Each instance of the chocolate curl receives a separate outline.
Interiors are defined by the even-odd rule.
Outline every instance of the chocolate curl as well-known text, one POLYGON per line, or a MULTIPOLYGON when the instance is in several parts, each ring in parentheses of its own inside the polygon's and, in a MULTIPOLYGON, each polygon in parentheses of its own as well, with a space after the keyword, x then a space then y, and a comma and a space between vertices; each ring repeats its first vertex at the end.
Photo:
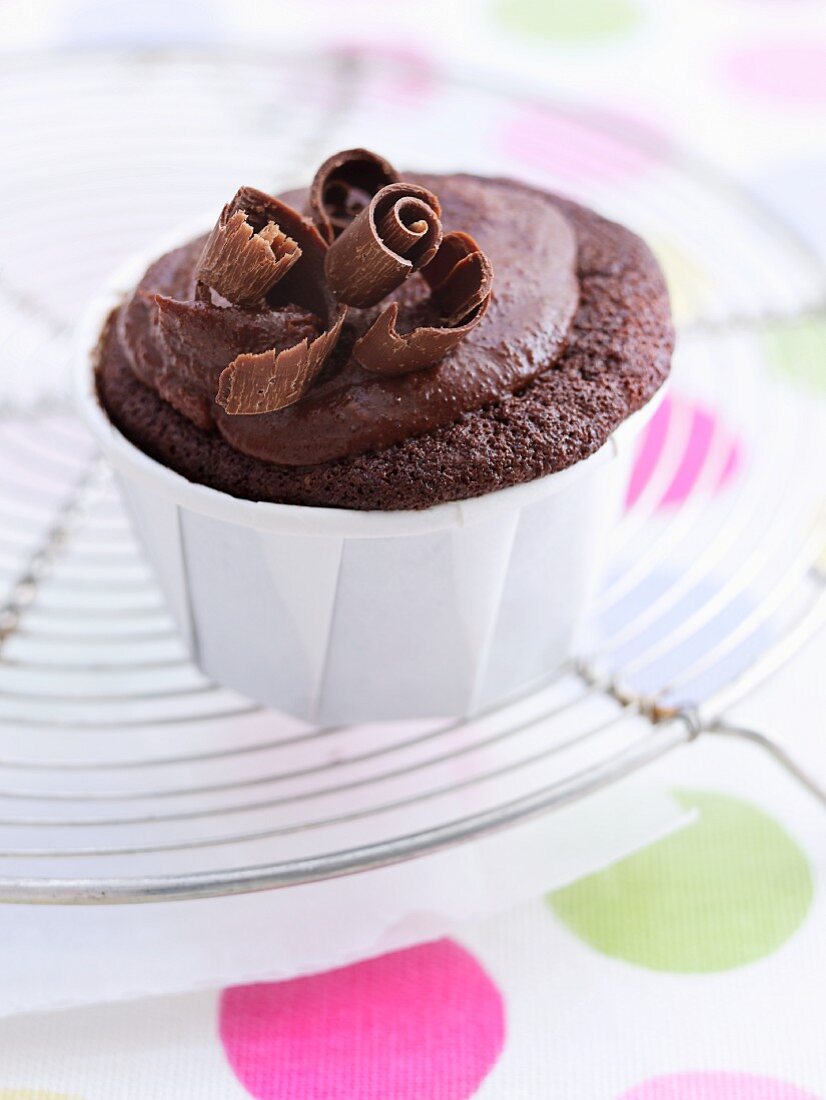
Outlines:
POLYGON ((283 232, 278 223, 262 216, 262 210, 266 209, 268 196, 251 188, 242 188, 223 209, 216 225, 206 243, 197 272, 199 299, 206 300, 203 287, 209 287, 236 306, 250 306, 260 302, 271 288, 281 279, 300 258, 301 250, 297 243, 283 232))
POLYGON ((443 327, 421 326, 406 334, 397 332, 398 302, 391 303, 353 347, 353 356, 367 372, 389 376, 409 373, 433 365, 456 347, 484 316, 490 302, 492 278, 492 266, 472 237, 465 233, 454 232, 446 235, 434 260, 421 273, 431 289, 431 300, 444 318, 443 327))
POLYGON ((253 415, 277 411, 299 401, 309 388, 337 343, 346 312, 342 307, 333 325, 315 340, 304 339, 299 344, 278 352, 270 350, 256 354, 241 354, 221 373, 216 400, 229 415, 253 415))
POLYGON ((388 161, 366 149, 358 148, 339 152, 328 158, 317 171, 309 191, 309 213, 323 239, 330 245, 369 203, 373 196, 384 186, 399 181, 399 175, 388 161))
POLYGON ((415 271, 426 266, 436 255, 442 240, 441 209, 437 197, 422 187, 405 183, 395 183, 382 188, 329 249, 324 263, 328 286, 339 301, 361 308, 375 305, 400 285, 415 271))

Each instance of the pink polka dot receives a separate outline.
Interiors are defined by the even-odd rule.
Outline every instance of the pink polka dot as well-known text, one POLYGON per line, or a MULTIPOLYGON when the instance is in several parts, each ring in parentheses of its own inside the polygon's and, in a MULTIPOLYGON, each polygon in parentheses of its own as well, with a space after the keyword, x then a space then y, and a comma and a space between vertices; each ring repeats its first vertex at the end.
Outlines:
POLYGON ((484 970, 470 954, 452 940, 442 940, 321 974, 280 983, 265 983, 229 988, 222 993, 219 1030, 228 1061, 240 1082, 256 1100, 282 1100, 290 1096, 306 1100, 412 1100, 427 1096, 447 1100, 464 1100, 473 1095, 498 1058, 504 1040, 504 1012, 500 994, 484 970))
POLYGON ((657 465, 665 447, 671 415, 672 397, 666 397, 651 420, 642 438, 634 464, 627 492, 626 506, 631 507, 639 498, 649 481, 657 465))
POLYGON ((407 108, 418 107, 429 101, 436 91, 438 80, 430 58, 427 54, 407 44, 383 40, 370 41, 362 37, 355 40, 345 39, 334 43, 330 49, 334 56, 357 58, 367 53, 385 64, 367 73, 361 92, 367 99, 390 103, 407 108))
POLYGON ((687 1073, 652 1078, 622 1095, 618 1100, 819 1100, 813 1094, 776 1079, 748 1074, 725 1072, 709 1073, 687 1073))
POLYGON ((676 428, 676 420, 688 418, 689 423, 674 473, 657 504, 658 509, 681 505, 692 493, 710 458, 711 448, 721 447, 724 452, 723 461, 712 487, 713 491, 719 491, 736 477, 742 462, 742 447, 738 440, 730 435, 714 414, 705 407, 686 398, 673 394, 666 397, 652 419, 643 437, 634 465, 626 499, 626 507, 633 506, 647 487, 661 461, 672 461, 673 457, 668 455, 669 441, 682 438, 682 429, 676 428))
POLYGON ((620 133, 631 131, 658 145, 661 136, 649 123, 641 124, 636 120, 614 113, 606 114, 604 130, 570 116, 533 106, 523 109, 506 123, 499 140, 504 153, 519 163, 545 170, 553 177, 574 183, 600 181, 617 182, 636 177, 648 171, 657 161, 656 155, 647 149, 612 133, 612 126, 620 133))
POLYGON ((729 78, 742 90, 790 104, 819 106, 826 103, 826 43, 802 41, 760 45, 736 51, 726 59, 725 70, 729 78))

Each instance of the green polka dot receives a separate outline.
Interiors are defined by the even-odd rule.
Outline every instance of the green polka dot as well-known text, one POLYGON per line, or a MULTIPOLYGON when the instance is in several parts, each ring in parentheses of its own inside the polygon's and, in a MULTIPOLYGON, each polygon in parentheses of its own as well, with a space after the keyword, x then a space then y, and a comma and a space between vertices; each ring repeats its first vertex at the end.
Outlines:
POLYGON ((562 39, 577 40, 606 37, 624 32, 637 22, 639 13, 633 5, 625 0, 499 0, 496 11, 501 21, 509 27, 525 34, 558 40, 562 39))
POLYGON ((668 286, 673 316, 678 324, 695 320, 702 311, 703 305, 711 296, 713 285, 708 273, 689 255, 680 247, 670 240, 649 237, 648 242, 661 266, 668 286))
POLYGON ((610 868, 547 896, 554 913, 572 930, 597 951, 653 970, 686 973, 705 973, 727 970, 767 956, 783 944, 801 924, 812 902, 813 884, 806 857, 774 819, 745 801, 709 792, 679 791, 674 795, 685 809, 696 808, 701 815, 696 823, 610 868))
POLYGON ((33 1090, 22 1088, 0 1088, 0 1100, 77 1100, 77 1098, 63 1093, 60 1094, 49 1091, 33 1090))
POLYGON ((826 322, 820 319, 811 318, 796 323, 778 326, 768 332, 764 338, 764 351, 770 364, 787 375, 815 389, 826 392, 826 322))

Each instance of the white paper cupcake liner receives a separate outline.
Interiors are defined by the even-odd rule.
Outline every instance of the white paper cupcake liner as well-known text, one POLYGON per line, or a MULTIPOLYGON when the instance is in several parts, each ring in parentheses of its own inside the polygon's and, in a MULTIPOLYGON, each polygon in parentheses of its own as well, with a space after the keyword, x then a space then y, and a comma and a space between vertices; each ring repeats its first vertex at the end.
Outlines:
POLYGON ((635 439, 656 405, 656 399, 623 423, 597 453, 565 470, 509 489, 421 511, 368 512, 250 502, 192 483, 144 454, 113 427, 95 398, 92 358, 104 320, 148 265, 146 256, 131 262, 87 312, 80 330, 76 360, 76 392, 83 416, 115 470, 136 529, 195 663, 211 678, 258 701, 314 723, 334 723, 471 714, 528 687, 556 668, 569 654, 598 574, 610 526, 619 512, 635 439))

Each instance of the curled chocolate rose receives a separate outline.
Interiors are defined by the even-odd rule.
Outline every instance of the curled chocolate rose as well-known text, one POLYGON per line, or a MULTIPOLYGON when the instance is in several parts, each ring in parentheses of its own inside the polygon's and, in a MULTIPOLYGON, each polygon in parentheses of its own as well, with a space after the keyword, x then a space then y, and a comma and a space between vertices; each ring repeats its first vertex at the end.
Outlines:
POLYGON ((398 183, 383 187, 330 248, 325 259, 325 271, 329 288, 339 301, 361 308, 375 305, 400 285, 415 271, 427 265, 435 257, 442 239, 441 210, 438 198, 426 189, 412 184, 398 183))
MULTIPOLYGON (((370 384, 365 374, 393 377, 431 366, 453 350, 484 316, 490 298, 491 264, 473 239, 463 232, 443 235, 440 200, 424 183, 401 182, 388 162, 365 150, 348 150, 329 159, 317 173, 309 199, 318 226, 286 201, 244 186, 223 209, 212 233, 181 250, 191 256, 185 279, 138 287, 117 321, 137 376, 192 422, 208 432, 214 425, 230 444, 270 425, 281 428, 290 418, 265 419, 301 401, 314 386, 339 342, 349 306, 353 306, 348 340, 337 357, 335 372, 325 372, 318 393, 359 392, 370 384), (380 312, 371 308, 398 289, 393 301, 380 312), (417 271, 423 277, 400 289, 417 271)), ((299 193, 288 198, 301 206, 307 195, 299 193)))
POLYGON ((399 175, 390 163, 373 152, 360 148, 340 151, 328 158, 317 171, 310 187, 308 199, 309 213, 323 239, 330 245, 369 203, 371 199, 382 187, 399 181, 399 175))
POLYGON ((284 276, 301 257, 301 249, 294 240, 286 235, 278 224, 270 219, 266 195, 251 188, 241 188, 222 210, 217 223, 207 241, 197 270, 198 296, 202 301, 208 300, 207 286, 236 306, 250 306, 260 302, 277 281, 284 276))
POLYGON ((354 346, 353 357, 367 371, 374 374, 395 375, 420 370, 437 362, 457 346, 485 315, 490 299, 493 272, 490 263, 473 238, 464 232, 453 232, 445 236, 435 258, 420 272, 430 288, 430 300, 441 316, 442 324, 418 326, 408 333, 397 332, 398 304, 394 302, 384 310, 354 346))

